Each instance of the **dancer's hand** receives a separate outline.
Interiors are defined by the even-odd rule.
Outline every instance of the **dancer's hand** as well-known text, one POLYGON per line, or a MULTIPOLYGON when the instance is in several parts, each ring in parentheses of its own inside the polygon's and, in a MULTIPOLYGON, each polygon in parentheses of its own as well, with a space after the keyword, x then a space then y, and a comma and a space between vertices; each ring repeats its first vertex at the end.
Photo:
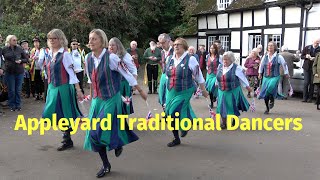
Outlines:
POLYGON ((82 90, 78 91, 80 90, 77 90, 77 99, 78 97, 79 101, 83 101, 84 99, 84 94, 80 91, 82 90))
POLYGON ((147 99, 147 95, 144 91, 140 90, 139 92, 141 97, 146 101, 147 99))
POLYGON ((288 74, 285 75, 286 78, 290 78, 290 75, 288 74))
POLYGON ((205 98, 208 98, 209 94, 208 91, 204 90, 203 89, 202 94, 205 98))
POLYGON ((245 88, 249 91, 247 92, 252 92, 252 88, 249 86, 248 86, 245 88))
POLYGON ((261 73, 259 73, 258 78, 261 79, 262 79, 262 77, 261 73))
POLYGON ((313 75, 316 77, 319 77, 319 75, 317 74, 313 75))

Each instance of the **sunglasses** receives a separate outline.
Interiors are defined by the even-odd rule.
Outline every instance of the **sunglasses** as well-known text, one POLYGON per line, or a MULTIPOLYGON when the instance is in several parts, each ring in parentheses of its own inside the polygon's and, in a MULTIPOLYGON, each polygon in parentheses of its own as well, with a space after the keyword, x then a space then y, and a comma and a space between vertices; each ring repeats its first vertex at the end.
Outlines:
POLYGON ((70 44, 73 46, 74 46, 79 44, 70 44))

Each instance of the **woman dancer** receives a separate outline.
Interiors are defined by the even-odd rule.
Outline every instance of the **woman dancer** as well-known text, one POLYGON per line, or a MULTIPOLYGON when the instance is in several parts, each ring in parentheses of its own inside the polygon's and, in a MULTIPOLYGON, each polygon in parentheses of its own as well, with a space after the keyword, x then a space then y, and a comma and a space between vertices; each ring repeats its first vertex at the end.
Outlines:
MULTIPOLYGON (((204 87, 205 81, 203 77, 197 61, 195 57, 189 55, 187 51, 188 47, 186 40, 182 38, 177 38, 174 43, 174 54, 166 66, 167 84, 166 106, 165 111, 167 116, 171 116, 173 118, 177 118, 180 120, 184 118, 188 118, 191 120, 195 118, 195 114, 192 109, 190 102, 190 100, 195 90, 195 85, 192 76, 194 76, 196 81, 198 82, 202 91, 204 97, 208 98, 208 93, 204 87), (176 115, 177 111, 179 113, 178 117, 176 115)), ((173 130, 174 140, 166 145, 169 147, 172 147, 180 144, 181 142, 179 136, 178 129, 173 130)), ((181 137, 185 137, 188 131, 182 131, 181 137)), ((172 125, 173 129, 175 124, 173 120, 172 125)))
MULTIPOLYGON (((78 95, 81 100, 83 95, 79 86, 77 77, 72 68, 72 58, 70 54, 67 50, 68 43, 66 38, 63 32, 59 29, 52 29, 47 35, 48 41, 48 45, 50 49, 48 61, 46 65, 46 71, 48 78, 48 86, 46 102, 43 112, 42 117, 51 119, 54 113, 56 114, 57 120, 64 118, 71 118, 75 119, 78 117, 82 116, 77 104, 76 96, 78 95)), ((70 133, 72 130, 69 125, 67 130, 63 132, 63 138, 62 145, 56 150, 62 151, 73 147, 73 142, 70 133)))
MULTIPOLYGON (((242 84, 250 92, 252 91, 247 80, 243 71, 242 67, 234 63, 235 59, 234 54, 230 51, 223 53, 223 64, 219 65, 217 72, 217 79, 216 83, 218 87, 218 103, 216 111, 220 115, 222 119, 222 124, 220 128, 225 129, 227 126, 226 120, 228 115, 233 115, 240 116, 240 111, 247 111, 250 105, 244 96, 240 85, 242 84)), ((234 125, 234 120, 233 123, 234 125)))
MULTIPOLYGON (((124 69, 128 69, 131 74, 137 79, 137 69, 130 54, 126 51, 123 45, 119 39, 115 37, 114 37, 110 39, 108 49, 110 52, 116 54, 120 59, 123 66, 124 64, 124 69)), ((129 84, 127 80, 122 76, 121 79, 120 90, 122 102, 122 114, 126 114, 129 115, 133 113, 134 113, 132 99, 132 88, 129 84)))
POLYGON ((121 61, 118 56, 110 52, 106 49, 108 46, 108 41, 105 32, 100 29, 93 29, 89 35, 89 46, 92 52, 86 56, 86 69, 88 80, 91 85, 92 101, 89 114, 89 118, 92 122, 92 118, 104 118, 111 114, 111 124, 106 123, 102 125, 98 122, 96 130, 87 130, 84 145, 84 149, 98 152, 103 163, 103 165, 96 175, 99 178, 105 176, 105 174, 110 172, 111 168, 107 155, 107 150, 110 151, 114 149, 117 158, 122 152, 122 147, 139 139, 134 132, 128 129, 128 125, 126 123, 126 130, 120 129, 120 124, 117 115, 122 113, 121 104, 120 81, 122 76, 128 81, 129 85, 135 87, 139 92, 142 98, 146 100, 147 96, 137 84, 136 80, 130 72, 125 70, 121 64, 121 61), (105 127, 111 126, 111 130, 102 130, 103 125, 105 127))
POLYGON ((266 108, 265 114, 269 114, 270 108, 271 110, 274 106, 274 99, 278 97, 282 98, 282 95, 278 93, 278 85, 280 77, 280 68, 281 64, 284 70, 284 75, 288 78, 289 78, 287 65, 283 57, 277 53, 277 45, 272 41, 271 40, 268 44, 268 51, 264 56, 262 59, 259 69, 259 74, 258 78, 260 79, 262 78, 262 74, 263 72, 263 77, 261 90, 258 99, 260 99, 264 98, 265 102, 266 108))
POLYGON ((216 100, 217 94, 217 89, 215 86, 216 77, 218 65, 223 63, 219 55, 219 53, 218 46, 215 44, 211 44, 209 54, 206 59, 207 68, 206 85, 206 89, 209 93, 210 97, 210 103, 211 101, 210 108, 213 108, 213 105, 216 100))

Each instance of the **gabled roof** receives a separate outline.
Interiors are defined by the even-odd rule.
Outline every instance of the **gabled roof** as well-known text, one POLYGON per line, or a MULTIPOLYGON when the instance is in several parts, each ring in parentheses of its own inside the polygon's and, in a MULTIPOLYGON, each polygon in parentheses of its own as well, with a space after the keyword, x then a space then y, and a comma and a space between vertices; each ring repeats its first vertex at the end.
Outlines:
POLYGON ((279 0, 272 2, 265 2, 265 0, 233 0, 233 1, 226 9, 221 11, 217 11, 217 5, 216 0, 203 0, 199 2, 197 7, 194 12, 194 16, 196 16, 208 14, 218 14, 230 12, 234 12, 246 10, 261 9, 265 9, 263 8, 274 6, 278 6, 295 5, 308 4, 311 2, 320 2, 320 0, 279 0))

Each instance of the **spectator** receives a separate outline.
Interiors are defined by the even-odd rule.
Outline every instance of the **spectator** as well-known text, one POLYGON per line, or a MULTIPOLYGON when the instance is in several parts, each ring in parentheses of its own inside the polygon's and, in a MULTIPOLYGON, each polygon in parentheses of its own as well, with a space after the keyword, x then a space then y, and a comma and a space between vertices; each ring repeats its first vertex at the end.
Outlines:
POLYGON ((6 77, 8 88, 9 94, 8 92, 10 110, 13 111, 17 110, 20 111, 21 109, 21 99, 20 95, 22 87, 24 71, 23 63, 27 63, 28 59, 27 55, 24 51, 20 46, 17 46, 17 37, 14 35, 8 35, 6 39, 5 46, 3 49, 3 56, 5 60, 6 72, 6 77))
POLYGON ((199 64, 199 57, 196 53, 196 51, 194 47, 193 46, 189 46, 188 50, 188 54, 191 56, 194 56, 198 62, 199 64))
POLYGON ((312 45, 309 45, 304 48, 302 52, 301 59, 304 59, 303 70, 304 68, 304 84, 303 97, 303 101, 301 102, 307 102, 311 103, 314 91, 313 78, 312 68, 313 62, 317 53, 320 52, 320 48, 319 45, 320 39, 315 39, 312 45))
POLYGON ((221 41, 219 40, 215 40, 214 43, 215 44, 218 46, 218 51, 219 55, 223 55, 225 51, 222 47, 221 45, 221 41))
MULTIPOLYGON (((300 59, 296 56, 288 51, 288 47, 284 45, 281 49, 282 52, 280 53, 279 54, 283 56, 283 57, 286 62, 290 78, 291 77, 293 76, 293 62, 299 62, 300 59)), ((284 72, 282 67, 280 67, 280 78, 278 88, 278 92, 284 95, 284 99, 287 99, 289 88, 290 88, 289 83, 289 77, 288 79, 285 75, 284 77, 284 72)))
MULTIPOLYGON (((260 61, 259 55, 258 53, 258 49, 256 48, 254 48, 251 52, 249 56, 247 58, 244 65, 247 69, 246 71, 246 75, 250 85, 250 87, 253 87, 254 89, 254 97, 258 97, 257 96, 255 92, 255 91, 259 86, 258 72, 260 61)), ((251 95, 249 91, 247 97, 250 98, 251 98, 251 95)))
POLYGON ((198 55, 199 59, 199 66, 203 75, 204 79, 206 79, 207 70, 206 69, 206 63, 205 61, 207 54, 208 56, 208 52, 205 50, 205 46, 203 45, 199 45, 199 48, 196 54, 198 55))

